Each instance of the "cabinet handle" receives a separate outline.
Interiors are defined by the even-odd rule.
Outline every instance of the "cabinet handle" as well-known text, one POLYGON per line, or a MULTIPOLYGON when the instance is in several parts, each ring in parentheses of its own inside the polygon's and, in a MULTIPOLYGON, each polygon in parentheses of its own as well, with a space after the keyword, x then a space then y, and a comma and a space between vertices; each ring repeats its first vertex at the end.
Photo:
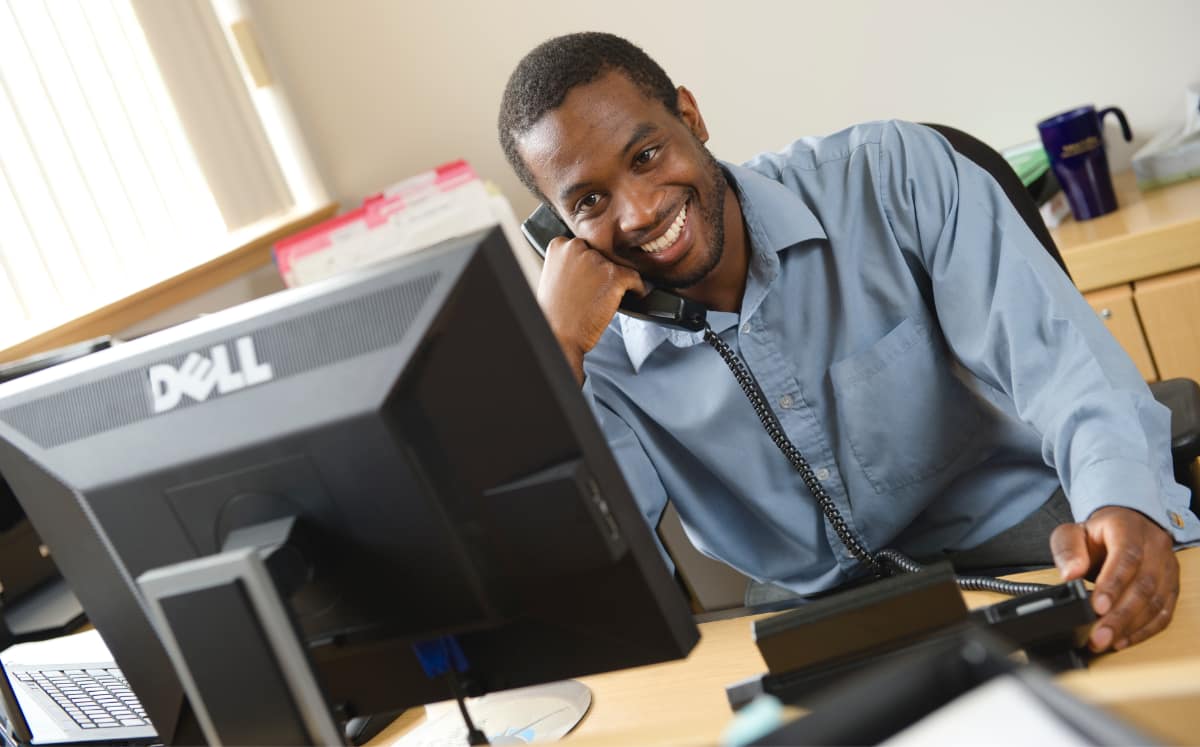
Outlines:
POLYGON ((1105 308, 1100 310, 1099 314, 1101 318, 1107 321, 1111 319, 1113 315, 1112 310, 1105 308))

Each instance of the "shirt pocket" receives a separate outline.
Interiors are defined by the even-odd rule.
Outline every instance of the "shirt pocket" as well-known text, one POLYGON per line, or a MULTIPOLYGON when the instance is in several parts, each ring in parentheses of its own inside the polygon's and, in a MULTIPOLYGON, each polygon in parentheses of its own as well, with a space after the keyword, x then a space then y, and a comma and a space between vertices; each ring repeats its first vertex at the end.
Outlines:
POLYGON ((955 376, 943 341, 924 324, 907 318, 869 348, 834 364, 829 368, 840 423, 855 457, 877 494, 898 489, 941 472, 966 452, 980 430, 984 412, 970 390, 955 376))

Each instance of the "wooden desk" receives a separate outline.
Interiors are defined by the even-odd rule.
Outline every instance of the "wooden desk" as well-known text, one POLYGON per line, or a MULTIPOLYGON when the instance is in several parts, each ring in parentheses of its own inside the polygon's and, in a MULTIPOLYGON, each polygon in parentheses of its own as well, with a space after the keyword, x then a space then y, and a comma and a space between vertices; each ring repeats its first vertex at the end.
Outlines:
POLYGON ((1078 288, 1086 292, 1194 267, 1200 266, 1200 178, 1143 193, 1138 190, 1133 172, 1127 171, 1114 177, 1114 185, 1119 207, 1117 211, 1088 221, 1077 222, 1069 218, 1051 232, 1078 288))
MULTIPOLYGON (((750 617, 701 624, 702 639, 686 660, 581 678, 593 691, 592 710, 565 741, 568 745, 689 745, 716 744, 732 715, 725 696, 725 685, 765 671, 765 666, 751 639, 750 617)), ((1180 551, 1182 590, 1173 622, 1165 632, 1134 647, 1098 658, 1087 671, 1069 673, 1058 678, 1061 684, 1084 699, 1110 709, 1151 734, 1176 742, 1193 742, 1200 737, 1200 547, 1180 551)), ((386 745, 422 720, 421 709, 413 709, 373 740, 371 745, 386 745)), ((983 592, 965 594, 969 606, 975 607, 1001 600, 1001 596, 983 592)), ((1057 582, 1056 570, 1022 574, 1016 578, 1057 582)))
POLYGON ((1119 210, 1086 222, 1067 221, 1051 232, 1075 282, 1149 381, 1179 377, 1200 379, 1200 178, 1143 193, 1138 190, 1132 171, 1114 177, 1119 210))

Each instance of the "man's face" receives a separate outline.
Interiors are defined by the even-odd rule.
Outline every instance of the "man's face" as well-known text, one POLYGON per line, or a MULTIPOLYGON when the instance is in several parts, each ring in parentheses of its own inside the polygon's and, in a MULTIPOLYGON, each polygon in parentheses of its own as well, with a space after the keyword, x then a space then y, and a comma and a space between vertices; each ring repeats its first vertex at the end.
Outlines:
POLYGON ((727 184, 718 164, 703 144, 708 135, 691 95, 682 88, 679 96, 680 116, 675 116, 619 72, 610 72, 591 82, 572 89, 561 106, 549 112, 518 140, 519 149, 538 186, 573 232, 611 261, 634 269, 656 286, 687 289, 707 277, 718 264, 724 247, 724 208, 727 184))

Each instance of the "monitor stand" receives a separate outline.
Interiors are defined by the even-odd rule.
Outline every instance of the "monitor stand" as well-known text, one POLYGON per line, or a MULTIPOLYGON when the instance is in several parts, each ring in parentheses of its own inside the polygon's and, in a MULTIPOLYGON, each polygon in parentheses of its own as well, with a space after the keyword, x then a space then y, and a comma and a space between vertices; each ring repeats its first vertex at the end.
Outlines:
MULTIPOLYGON (((147 600, 155 627, 169 655, 207 739, 211 744, 360 744, 389 723, 378 718, 338 728, 314 672, 286 599, 307 574, 297 565, 299 553, 280 552, 287 547, 304 547, 303 528, 296 517, 285 517, 231 532, 221 553, 147 571, 136 580, 147 600), (214 638, 223 642, 220 646, 211 645, 214 638)), ((426 728, 438 734, 446 728, 467 738, 450 740, 481 744, 520 744, 534 734, 542 740, 555 740, 570 731, 589 709, 592 694, 584 684, 572 680, 492 693, 467 700, 449 650, 443 647, 450 668, 446 676, 459 700, 429 707, 426 728), (486 725, 488 735, 472 726, 473 717, 486 725), (442 718, 444 705, 450 718, 442 718)))
MULTIPOLYGON (((564 680, 558 682, 492 693, 478 697, 466 699, 466 705, 473 719, 477 721, 492 745, 519 745, 557 741, 574 729, 589 710, 592 699, 590 688, 576 680, 564 680)), ((453 700, 425 705, 425 720, 409 733, 420 730, 420 743, 441 744, 467 744, 466 729, 453 700)), ((405 711, 393 711, 350 719, 346 725, 345 734, 348 744, 364 745, 394 722, 405 711)))
MULTIPOLYGON (((578 680, 564 680, 556 682, 490 693, 479 697, 466 699, 466 705, 473 719, 493 745, 512 745, 556 741, 570 732, 585 716, 591 704, 592 696, 590 689, 578 680)), ((427 705, 425 722, 417 727, 420 733, 419 743, 440 744, 464 744, 466 731, 454 700, 427 705)))
POLYGON ((331 712, 280 587, 280 576, 288 577, 284 549, 297 529, 297 518, 286 517, 244 529, 220 553, 147 571, 136 579, 146 599, 156 631, 164 645, 209 744, 310 745, 344 745, 344 737, 331 712))

